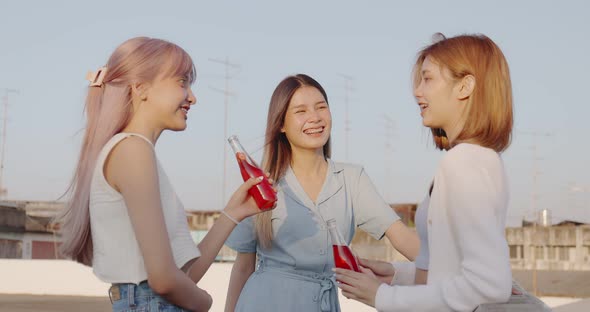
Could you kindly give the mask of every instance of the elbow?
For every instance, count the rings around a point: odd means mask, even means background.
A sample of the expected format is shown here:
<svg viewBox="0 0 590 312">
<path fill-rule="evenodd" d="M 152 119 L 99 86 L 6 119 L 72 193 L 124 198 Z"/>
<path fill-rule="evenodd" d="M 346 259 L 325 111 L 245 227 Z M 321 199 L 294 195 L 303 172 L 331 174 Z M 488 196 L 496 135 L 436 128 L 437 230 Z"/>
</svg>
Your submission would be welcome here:
<svg viewBox="0 0 590 312">
<path fill-rule="evenodd" d="M 236 275 L 245 276 L 249 277 L 255 270 L 256 260 L 256 256 L 253 254 L 248 254 L 238 253 L 236 260 L 233 265 L 232 270 L 232 275 Z"/>
<path fill-rule="evenodd" d="M 512 293 L 512 282 L 511 278 L 504 278 L 491 284 L 487 292 L 486 291 L 486 296 L 489 302 L 494 303 L 504 303 L 508 301 Z"/>
<path fill-rule="evenodd" d="M 488 295 L 489 301 L 492 303 L 504 303 L 508 301 L 511 295 L 511 286 L 509 287 L 504 287 L 495 289 L 489 292 Z"/>
<path fill-rule="evenodd" d="M 159 274 L 148 277 L 148 284 L 153 291 L 157 294 L 162 296 L 166 296 L 172 292 L 174 288 L 176 283 L 174 279 L 175 274 L 171 273 L 172 274 Z"/>
<path fill-rule="evenodd" d="M 237 274 L 243 276 L 249 276 L 255 271 L 255 267 L 251 265 L 234 265 L 233 271 Z"/>
</svg>

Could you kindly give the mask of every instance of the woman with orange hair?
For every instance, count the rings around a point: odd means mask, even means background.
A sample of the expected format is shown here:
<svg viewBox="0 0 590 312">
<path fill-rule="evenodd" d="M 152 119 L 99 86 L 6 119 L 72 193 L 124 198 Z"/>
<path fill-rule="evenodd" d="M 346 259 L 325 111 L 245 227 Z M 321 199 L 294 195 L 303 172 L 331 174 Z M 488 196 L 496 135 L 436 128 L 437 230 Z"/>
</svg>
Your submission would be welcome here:
<svg viewBox="0 0 590 312">
<path fill-rule="evenodd" d="M 429 192 L 417 213 L 416 222 L 421 242 L 421 249 L 416 263 L 388 263 L 366 260 L 361 263 L 368 268 L 361 273 L 336 269 L 336 276 L 344 296 L 375 307 L 380 311 L 472 311 L 483 303 L 506 302 L 511 294 L 512 279 L 507 244 L 504 233 L 509 194 L 506 174 L 501 154 L 510 145 L 513 122 L 511 82 L 507 63 L 499 47 L 489 38 L 483 35 L 464 35 L 437 41 L 420 52 L 414 68 L 414 93 L 425 126 L 430 128 L 437 148 L 447 151 L 439 165 Z"/>
</svg>

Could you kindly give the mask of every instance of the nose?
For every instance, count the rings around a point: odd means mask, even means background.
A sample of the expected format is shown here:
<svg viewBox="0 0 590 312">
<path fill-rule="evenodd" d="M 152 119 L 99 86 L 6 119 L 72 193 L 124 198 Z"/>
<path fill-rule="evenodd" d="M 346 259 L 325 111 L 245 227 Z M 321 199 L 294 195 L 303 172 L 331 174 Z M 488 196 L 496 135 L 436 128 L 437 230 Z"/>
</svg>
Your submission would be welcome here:
<svg viewBox="0 0 590 312">
<path fill-rule="evenodd" d="M 196 97 L 193 92 L 191 88 L 188 89 L 187 102 L 190 104 L 188 105 L 192 105 L 196 104 Z"/>
<path fill-rule="evenodd" d="M 422 83 L 418 84 L 420 85 L 414 87 L 413 94 L 416 99 L 418 99 L 423 96 Z"/>
<path fill-rule="evenodd" d="M 321 117 L 319 110 L 315 109 L 311 111 L 309 119 L 310 122 L 320 122 L 322 118 Z"/>
</svg>

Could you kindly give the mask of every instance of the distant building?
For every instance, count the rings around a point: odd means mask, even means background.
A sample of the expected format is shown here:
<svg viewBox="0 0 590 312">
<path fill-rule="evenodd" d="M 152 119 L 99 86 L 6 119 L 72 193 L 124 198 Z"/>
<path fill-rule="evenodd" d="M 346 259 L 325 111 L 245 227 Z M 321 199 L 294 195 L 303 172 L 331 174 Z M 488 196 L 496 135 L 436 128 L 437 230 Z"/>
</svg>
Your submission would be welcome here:
<svg viewBox="0 0 590 312">
<path fill-rule="evenodd" d="M 59 244 L 56 234 L 57 229 L 52 225 L 51 221 L 57 210 L 63 208 L 64 204 L 59 202 L 21 201 L 0 201 L 0 258 L 35 259 L 57 259 L 61 258 L 57 251 Z"/>
<path fill-rule="evenodd" d="M 387 239 L 382 239 L 381 241 L 377 241 L 361 230 L 358 230 L 353 238 L 351 245 L 357 255 L 363 257 L 386 260 L 390 261 L 395 260 L 406 259 L 402 255 L 397 252 L 391 245 Z M 220 215 L 220 211 L 187 211 L 187 217 L 193 238 L 195 242 L 199 242 L 213 225 L 215 221 Z M 390 206 L 400 217 L 405 224 L 414 227 L 413 222 L 417 204 L 394 204 Z M 220 251 L 217 258 L 218 261 L 234 261 L 238 253 L 224 245 Z"/>
<path fill-rule="evenodd" d="M 530 270 L 535 268 L 539 270 L 578 270 L 590 271 L 590 225 L 575 221 L 566 220 L 557 225 L 545 227 L 527 225 L 523 227 L 506 229 L 506 237 L 509 245 L 512 268 L 516 270 Z M 64 208 L 64 202 L 24 201 L 0 201 L 0 258 L 45 259 L 61 258 L 58 252 L 59 238 L 57 225 L 53 225 L 51 222 L 57 211 Z M 351 245 L 356 254 L 362 257 L 389 261 L 406 259 L 395 250 L 387 239 L 375 240 L 362 230 L 358 230 L 353 238 Z M 220 215 L 220 211 L 187 211 L 186 215 L 193 240 L 199 243 Z M 396 204 L 391 206 L 407 226 L 413 227 L 417 204 Z M 233 261 L 237 253 L 224 245 L 217 258 L 218 261 Z"/>
<path fill-rule="evenodd" d="M 590 270 L 590 225 L 584 224 L 577 222 L 564 221 L 557 225 L 545 227 L 537 226 L 528 226 L 516 228 L 506 228 L 506 237 L 509 245 L 511 262 L 513 269 L 523 269 L 528 270 L 532 269 L 543 270 Z"/>
<path fill-rule="evenodd" d="M 209 230 L 220 216 L 221 215 L 219 211 L 186 211 L 189 228 L 194 242 L 198 244 L 205 236 Z M 224 245 L 221 249 L 216 258 L 217 261 L 234 261 L 237 256 L 237 252 Z"/>
</svg>

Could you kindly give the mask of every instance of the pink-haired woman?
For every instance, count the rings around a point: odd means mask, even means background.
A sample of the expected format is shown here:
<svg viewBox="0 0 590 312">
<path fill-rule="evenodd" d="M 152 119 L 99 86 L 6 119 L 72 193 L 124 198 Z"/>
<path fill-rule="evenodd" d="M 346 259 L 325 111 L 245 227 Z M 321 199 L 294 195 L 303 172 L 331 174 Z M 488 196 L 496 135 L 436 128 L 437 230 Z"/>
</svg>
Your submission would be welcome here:
<svg viewBox="0 0 590 312">
<path fill-rule="evenodd" d="M 113 284 L 109 291 L 114 311 L 152 310 L 157 311 L 206 311 L 211 307 L 212 299 L 207 292 L 196 285 L 209 267 L 228 236 L 239 221 L 260 211 L 246 192 L 250 187 L 258 183 L 260 179 L 250 179 L 237 189 L 222 212 L 224 216 L 219 219 L 197 247 L 191 239 L 183 207 L 155 154 L 154 146 L 163 130 L 181 131 L 185 129 L 188 112 L 197 101 L 190 87 L 195 78 L 195 68 L 189 55 L 177 45 L 160 39 L 138 37 L 126 41 L 115 50 L 104 67 L 89 75 L 90 84 L 86 101 L 87 126 L 75 175 L 70 188 L 71 198 L 62 217 L 63 241 L 60 249 L 64 255 L 86 265 L 92 265 L 94 273 L 103 281 Z"/>
</svg>

